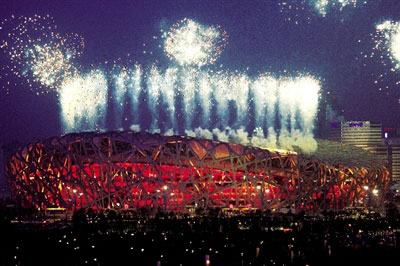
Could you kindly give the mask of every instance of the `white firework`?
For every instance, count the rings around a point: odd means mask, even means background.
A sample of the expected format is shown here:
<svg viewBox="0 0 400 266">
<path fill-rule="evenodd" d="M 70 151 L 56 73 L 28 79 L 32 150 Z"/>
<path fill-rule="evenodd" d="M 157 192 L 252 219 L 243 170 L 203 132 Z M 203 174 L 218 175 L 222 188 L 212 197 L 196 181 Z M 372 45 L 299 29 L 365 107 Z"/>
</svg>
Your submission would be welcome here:
<svg viewBox="0 0 400 266">
<path fill-rule="evenodd" d="M 376 45 L 375 49 L 387 51 L 387 54 L 394 65 L 395 69 L 399 70 L 400 66 L 400 22 L 396 22 L 387 20 L 376 26 L 377 32 L 378 37 L 382 38 L 384 40 L 377 39 Z"/>
<path fill-rule="evenodd" d="M 194 65 L 201 66 L 214 63 L 219 56 L 226 43 L 227 37 L 226 33 L 216 26 L 206 27 L 189 19 L 184 19 L 172 27 L 166 37 L 164 49 L 168 57 L 181 65 Z"/>
<path fill-rule="evenodd" d="M 107 92 L 108 88 L 107 84 L 107 80 L 103 72 L 98 70 L 94 70 L 85 76 L 78 75 L 65 79 L 59 91 L 59 95 L 61 108 L 61 116 L 63 120 L 64 132 L 73 132 L 77 130 L 100 130 L 104 125 L 104 120 L 107 107 Z"/>
<path fill-rule="evenodd" d="M 316 10 L 320 15 L 325 17 L 329 12 L 333 10 L 342 11 L 346 8 L 349 7 L 356 8 L 359 6 L 367 4 L 368 0 L 310 0 L 310 3 Z"/>
</svg>

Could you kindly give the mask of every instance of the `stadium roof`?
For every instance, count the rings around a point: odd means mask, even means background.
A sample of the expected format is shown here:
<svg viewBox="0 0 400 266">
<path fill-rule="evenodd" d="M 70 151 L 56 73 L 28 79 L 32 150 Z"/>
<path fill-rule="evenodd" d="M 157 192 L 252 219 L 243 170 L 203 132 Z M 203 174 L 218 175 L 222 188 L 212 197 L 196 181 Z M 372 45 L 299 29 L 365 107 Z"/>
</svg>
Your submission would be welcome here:
<svg viewBox="0 0 400 266">
<path fill-rule="evenodd" d="M 296 153 L 304 157 L 317 160 L 329 165 L 345 165 L 351 167 L 362 167 L 373 168 L 385 166 L 386 164 L 385 160 L 376 155 L 361 148 L 351 145 L 339 142 L 320 139 L 316 139 L 318 146 L 317 150 L 311 154 L 304 154 L 299 147 L 295 147 L 294 151 L 275 149 L 271 149 L 264 147 L 259 147 L 251 145 L 241 144 L 232 142 L 228 144 L 231 150 L 238 154 L 247 153 L 253 151 L 254 153 L 258 149 L 269 150 L 271 155 L 292 153 Z M 58 142 L 66 144 L 67 143 L 87 138 L 91 138 L 97 136 L 101 138 L 105 136 L 113 136 L 121 138 L 131 137 L 133 134 L 148 144 L 156 143 L 161 140 L 165 142 L 182 139 L 196 139 L 198 143 L 202 143 L 202 146 L 207 144 L 207 143 L 220 146 L 214 151 L 218 153 L 226 151 L 221 149 L 224 142 L 185 136 L 166 136 L 158 134 L 151 134 L 143 132 L 138 134 L 134 132 L 128 131 L 120 132 L 116 131 L 114 132 L 103 133 L 97 132 L 85 132 L 68 134 L 60 137 L 59 139 L 55 137 L 40 141 L 40 142 L 54 145 Z M 190 142 L 191 146 L 193 146 L 195 142 Z M 218 157 L 224 157 L 221 153 Z M 196 150 L 196 147 L 191 147 Z"/>
</svg>

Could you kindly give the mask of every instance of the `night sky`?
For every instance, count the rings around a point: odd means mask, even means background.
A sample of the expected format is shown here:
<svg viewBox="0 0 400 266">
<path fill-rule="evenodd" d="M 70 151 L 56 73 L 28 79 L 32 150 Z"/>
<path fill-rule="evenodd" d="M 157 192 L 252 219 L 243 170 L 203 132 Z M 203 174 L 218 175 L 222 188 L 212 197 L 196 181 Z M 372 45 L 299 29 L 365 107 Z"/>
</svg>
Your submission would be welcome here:
<svg viewBox="0 0 400 266">
<path fill-rule="evenodd" d="M 34 15 L 51 16 L 60 34 L 77 33 L 85 39 L 85 45 L 82 55 L 75 60 L 85 71 L 94 68 L 107 68 L 115 62 L 122 64 L 131 60 L 145 66 L 155 63 L 161 66 L 171 64 L 163 49 L 162 32 L 167 32 L 172 25 L 185 18 L 207 26 L 219 25 L 229 35 L 226 47 L 212 67 L 229 71 L 237 70 L 252 77 L 267 72 L 280 76 L 295 73 L 306 73 L 321 80 L 322 95 L 333 95 L 337 115 L 344 115 L 346 120 L 371 120 L 382 121 L 385 126 L 400 125 L 400 85 L 395 85 L 400 79 L 400 70 L 395 60 L 388 57 L 389 52 L 382 43 L 377 49 L 376 25 L 385 21 L 400 22 L 400 0 L 373 0 L 357 1 L 357 6 L 350 5 L 340 8 L 337 0 L 332 0 L 325 14 L 318 12 L 314 5 L 316 1 L 301 0 L 293 1 L 266 0 L 262 1 L 153 1 L 149 0 L 141 1 L 49 1 L 1 0 L 0 20 L 9 19 L 12 15 L 29 17 Z M 57 94 L 53 92 L 37 95 L 43 89 L 31 89 L 26 79 L 6 74 L 4 66 L 10 66 L 10 59 L 1 51 L 0 62 L 2 69 L 0 81 L 0 145 L 16 141 L 24 143 L 61 134 L 60 110 Z M 7 39 L 7 31 L 3 29 L 0 33 L 1 40 Z"/>
</svg>

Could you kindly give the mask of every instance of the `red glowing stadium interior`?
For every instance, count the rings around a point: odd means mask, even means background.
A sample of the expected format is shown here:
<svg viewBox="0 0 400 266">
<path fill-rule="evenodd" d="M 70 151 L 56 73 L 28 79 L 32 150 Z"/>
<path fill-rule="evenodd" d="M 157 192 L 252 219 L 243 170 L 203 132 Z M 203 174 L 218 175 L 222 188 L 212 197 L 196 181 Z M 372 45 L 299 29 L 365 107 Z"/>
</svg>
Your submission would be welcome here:
<svg viewBox="0 0 400 266">
<path fill-rule="evenodd" d="M 388 170 L 382 167 L 347 166 L 335 163 L 328 164 L 312 158 L 300 157 L 294 153 L 281 153 L 260 148 L 187 137 L 171 136 L 143 133 L 126 132 L 71 134 L 60 138 L 56 137 L 23 147 L 10 160 L 6 167 L 6 173 L 14 196 L 19 197 L 23 206 L 39 209 L 56 208 L 65 208 L 72 210 L 83 208 L 102 209 L 124 209 L 137 210 L 144 207 L 155 210 L 174 211 L 180 212 L 195 208 L 207 209 L 212 208 L 252 209 L 271 210 L 280 208 L 303 209 L 309 210 L 336 209 L 352 206 L 367 206 L 371 198 L 376 201 L 382 201 L 382 195 L 388 181 Z"/>
<path fill-rule="evenodd" d="M 235 174 L 217 169 L 205 168 L 193 168 L 162 165 L 155 169 L 149 164 L 117 163 L 115 165 L 120 171 L 128 170 L 129 172 L 140 173 L 141 177 L 137 175 L 132 176 L 131 182 L 136 182 L 141 178 L 140 186 L 132 186 L 130 190 L 124 189 L 129 185 L 121 175 L 115 175 L 112 179 L 112 186 L 109 191 L 107 187 L 108 179 L 101 180 L 101 171 L 107 171 L 107 165 L 93 164 L 89 165 L 85 164 L 83 169 L 84 173 L 81 173 L 81 169 L 75 165 L 72 166 L 72 172 L 70 176 L 76 179 L 86 177 L 82 180 L 85 187 L 79 186 L 62 186 L 61 191 L 62 198 L 67 202 L 72 200 L 75 210 L 85 206 L 93 205 L 91 200 L 98 198 L 90 188 L 89 180 L 96 180 L 97 185 L 104 188 L 105 193 L 119 193 L 122 197 L 127 193 L 131 193 L 134 202 L 121 207 L 128 210 L 132 204 L 135 208 L 148 207 L 156 206 L 154 205 L 164 206 L 168 209 L 180 208 L 184 203 L 193 201 L 194 190 L 201 190 L 209 194 L 209 198 L 214 201 L 218 202 L 223 196 L 232 200 L 231 208 L 238 197 L 238 199 L 250 197 L 255 205 L 248 204 L 247 208 L 260 208 L 261 204 L 260 187 L 253 186 L 237 188 L 221 188 L 233 179 L 240 183 L 247 178 L 252 179 L 256 179 L 261 186 L 263 179 L 268 182 L 268 176 L 260 175 L 257 177 L 254 173 L 250 173 L 245 177 L 244 172 L 236 172 Z M 289 183 L 287 192 L 280 192 L 278 186 L 273 186 L 269 185 L 264 190 L 263 200 L 278 198 L 283 200 L 289 197 L 297 197 L 294 193 L 296 184 L 295 179 L 286 181 Z M 185 191 L 181 191 L 179 185 L 182 181 L 187 182 L 191 176 L 198 179 L 201 176 L 212 176 L 214 182 L 206 183 L 198 183 L 199 186 L 187 187 Z M 344 186 L 340 189 L 338 185 L 330 188 L 326 198 L 331 200 L 333 191 L 335 194 L 335 198 L 339 198 L 342 190 L 347 191 L 349 186 Z M 159 193 L 160 197 L 156 205 L 152 200 L 141 200 L 141 193 Z M 66 168 L 56 169 L 49 169 L 49 177 L 60 175 L 68 176 L 68 172 Z M 286 182 L 285 177 L 275 175 L 271 177 L 278 184 L 282 184 Z M 61 203 L 53 199 L 50 192 L 47 199 L 59 206 Z M 119 204 L 114 197 L 113 202 L 107 204 L 109 208 Z M 313 199 L 321 198 L 321 192 L 312 194 Z M 163 182 L 158 182 L 158 173 L 161 173 L 161 178 Z M 31 173 L 30 180 L 36 177 Z M 215 187 L 214 184 L 220 184 L 219 188 Z M 41 176 L 40 172 L 36 172 L 37 176 Z M 90 197 L 82 197 L 85 194 Z"/>
</svg>

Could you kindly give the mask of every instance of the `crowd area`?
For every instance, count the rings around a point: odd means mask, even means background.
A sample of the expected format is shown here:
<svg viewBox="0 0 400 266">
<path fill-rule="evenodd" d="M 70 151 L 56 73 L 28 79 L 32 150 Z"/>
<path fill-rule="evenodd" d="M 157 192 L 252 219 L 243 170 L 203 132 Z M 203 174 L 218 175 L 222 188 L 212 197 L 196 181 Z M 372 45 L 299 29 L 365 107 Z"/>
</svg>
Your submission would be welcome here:
<svg viewBox="0 0 400 266">
<path fill-rule="evenodd" d="M 80 210 L 74 213 L 72 220 L 45 218 L 31 220 L 23 219 L 13 219 L 15 213 L 2 213 L 1 226 L 1 237 L 2 247 L 0 265 L 144 265 L 302 265 L 394 265 L 393 261 L 400 261 L 400 251 L 397 242 L 400 236 L 400 216 L 396 213 L 391 213 L 384 216 L 374 213 L 355 214 L 347 212 L 325 213 L 308 217 L 305 213 L 290 214 L 251 212 L 246 214 L 217 212 L 195 216 L 168 213 L 151 216 L 140 213 L 127 213 L 111 211 L 103 214 L 85 210 Z"/>
</svg>

